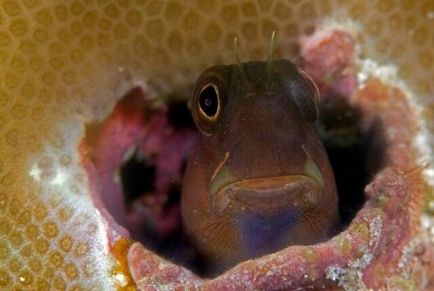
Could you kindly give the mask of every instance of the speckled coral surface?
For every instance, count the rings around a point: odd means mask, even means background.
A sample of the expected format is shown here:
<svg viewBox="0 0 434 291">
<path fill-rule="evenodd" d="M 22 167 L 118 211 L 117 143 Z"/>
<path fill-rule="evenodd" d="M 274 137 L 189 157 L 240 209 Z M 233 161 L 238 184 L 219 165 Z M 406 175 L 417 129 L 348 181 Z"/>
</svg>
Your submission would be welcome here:
<svg viewBox="0 0 434 291">
<path fill-rule="evenodd" d="M 277 54 L 286 57 L 298 57 L 297 39 L 315 27 L 342 26 L 353 32 L 361 58 L 372 60 L 381 65 L 392 65 L 414 94 L 416 102 L 424 105 L 422 114 L 430 131 L 434 131 L 434 84 L 431 79 L 434 74 L 434 25 L 434 1 L 429 1 L 274 1 L 157 1 L 126 0 L 112 1 L 78 1 L 1 0 L 0 8 L 0 288 L 46 289 L 50 286 L 60 289 L 122 287 L 122 275 L 111 271 L 115 262 L 107 253 L 104 222 L 90 202 L 85 176 L 79 166 L 78 143 L 84 131 L 85 121 L 102 119 L 111 109 L 118 98 L 134 85 L 141 84 L 157 97 L 166 98 L 174 93 L 185 92 L 200 70 L 209 64 L 233 62 L 233 36 L 238 35 L 241 44 L 240 53 L 243 59 L 264 59 L 271 31 L 278 30 Z M 425 198 L 427 205 L 434 205 L 429 198 Z"/>
</svg>

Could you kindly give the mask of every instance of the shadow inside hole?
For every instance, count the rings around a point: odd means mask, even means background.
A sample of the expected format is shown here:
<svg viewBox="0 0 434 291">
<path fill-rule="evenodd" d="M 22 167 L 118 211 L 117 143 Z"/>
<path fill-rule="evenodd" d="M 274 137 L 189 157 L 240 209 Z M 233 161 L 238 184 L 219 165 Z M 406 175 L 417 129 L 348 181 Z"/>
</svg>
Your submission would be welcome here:
<svg viewBox="0 0 434 291">
<path fill-rule="evenodd" d="M 131 203 L 140 197 L 140 196 L 152 193 L 155 191 L 155 162 L 152 157 L 148 158 L 139 158 L 136 151 L 131 158 L 126 161 L 121 167 L 120 171 L 120 175 L 122 183 L 124 195 L 124 200 L 127 205 Z"/>
<path fill-rule="evenodd" d="M 364 189 L 371 180 L 386 164 L 385 151 L 386 145 L 383 136 L 383 127 L 379 119 L 375 119 L 368 129 L 362 129 L 361 126 L 363 117 L 361 111 L 357 108 L 350 105 L 344 97 L 334 96 L 328 96 L 323 99 L 320 105 L 320 118 L 316 126 L 327 152 L 332 167 L 334 172 L 339 199 L 339 208 L 341 220 L 341 228 L 346 227 L 352 220 L 356 214 L 361 208 L 365 201 Z"/>
<path fill-rule="evenodd" d="M 146 223 L 140 233 L 129 231 L 132 238 L 141 242 L 144 246 L 171 261 L 184 266 L 200 273 L 204 268 L 203 261 L 199 256 L 193 245 L 185 234 L 181 223 L 171 232 L 167 234 L 163 234 L 159 233 L 154 223 Z M 133 212 L 138 199 L 154 198 L 155 193 L 156 173 L 155 162 L 152 157 L 146 159 L 140 158 L 136 152 L 121 166 L 121 179 L 124 192 L 124 197 L 126 208 Z M 157 220 L 159 215 L 164 216 L 164 212 L 169 212 L 172 208 L 176 208 L 180 206 L 181 183 L 172 183 L 166 195 L 165 200 L 159 209 L 162 213 L 156 215 Z M 151 209 L 153 205 L 146 205 L 151 212 L 156 209 Z M 185 170 L 185 166 L 183 166 L 183 173 Z M 180 216 L 176 218 L 180 221 Z"/>
<path fill-rule="evenodd" d="M 204 261 L 186 235 L 181 222 L 180 203 L 182 180 L 172 179 L 168 182 L 161 168 L 161 153 L 159 149 L 149 153 L 138 145 L 134 152 L 120 167 L 120 175 L 126 211 L 134 213 L 137 209 L 141 209 L 148 213 L 143 218 L 148 220 L 141 229 L 128 229 L 132 238 L 140 242 L 149 249 L 168 260 L 186 267 L 199 274 L 204 274 L 205 266 Z M 154 136 L 150 136 L 146 138 L 159 138 L 162 131 L 170 134 L 177 131 L 181 132 L 187 129 L 197 131 L 186 102 L 175 102 L 169 104 L 165 111 L 167 122 L 166 127 L 156 132 Z M 177 225 L 169 232 L 162 232 L 161 228 L 168 216 L 172 216 L 169 221 Z M 179 168 L 179 176 L 183 177 L 187 164 L 187 155 Z M 171 154 L 179 154 L 173 152 Z"/>
</svg>

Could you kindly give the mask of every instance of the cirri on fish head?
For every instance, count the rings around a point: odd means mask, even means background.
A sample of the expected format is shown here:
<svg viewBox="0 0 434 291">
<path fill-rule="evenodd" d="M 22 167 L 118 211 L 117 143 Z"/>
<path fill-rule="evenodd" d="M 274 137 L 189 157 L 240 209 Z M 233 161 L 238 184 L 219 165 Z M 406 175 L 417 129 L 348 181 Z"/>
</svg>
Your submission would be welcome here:
<svg viewBox="0 0 434 291">
<path fill-rule="evenodd" d="M 217 270 L 229 267 L 243 260 L 252 258 L 293 245 L 311 244 L 324 240 L 332 234 L 338 222 L 338 201 L 334 177 L 327 155 L 313 124 L 318 116 L 318 90 L 309 76 L 288 60 L 277 60 L 270 62 L 251 62 L 234 65 L 210 67 L 197 80 L 191 101 L 192 114 L 196 124 L 202 133 L 189 161 L 183 183 L 182 198 L 182 212 L 185 228 L 202 254 Z"/>
</svg>

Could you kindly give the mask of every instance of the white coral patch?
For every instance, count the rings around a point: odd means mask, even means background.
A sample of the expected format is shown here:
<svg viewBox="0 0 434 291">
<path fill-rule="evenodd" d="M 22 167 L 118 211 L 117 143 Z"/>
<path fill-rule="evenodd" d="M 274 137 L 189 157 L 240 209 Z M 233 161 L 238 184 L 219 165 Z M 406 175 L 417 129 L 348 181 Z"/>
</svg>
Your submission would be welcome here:
<svg viewBox="0 0 434 291">
<path fill-rule="evenodd" d="M 367 289 L 363 281 L 362 276 L 362 271 L 371 263 L 373 258 L 373 254 L 378 246 L 382 229 L 382 221 L 380 216 L 376 216 L 370 223 L 370 235 L 369 246 L 361 257 L 347 263 L 347 267 L 341 267 L 337 265 L 329 266 L 326 270 L 326 278 L 338 283 L 338 285 L 346 290 L 365 290 Z"/>
</svg>

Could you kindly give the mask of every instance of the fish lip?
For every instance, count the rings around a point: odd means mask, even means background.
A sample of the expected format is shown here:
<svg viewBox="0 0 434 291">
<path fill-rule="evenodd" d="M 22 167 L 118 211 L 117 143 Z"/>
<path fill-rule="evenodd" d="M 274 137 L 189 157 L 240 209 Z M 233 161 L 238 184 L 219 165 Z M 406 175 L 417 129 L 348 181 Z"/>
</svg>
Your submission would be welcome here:
<svg viewBox="0 0 434 291">
<path fill-rule="evenodd" d="M 263 214 L 272 213 L 281 209 L 291 207 L 314 207 L 318 202 L 323 192 L 323 190 L 319 183 L 311 177 L 304 175 L 282 175 L 284 176 L 265 177 L 245 179 L 233 182 L 219 189 L 211 201 L 212 208 L 216 213 L 220 215 L 227 211 L 232 212 L 240 210 L 244 211 L 247 210 Z"/>
</svg>

